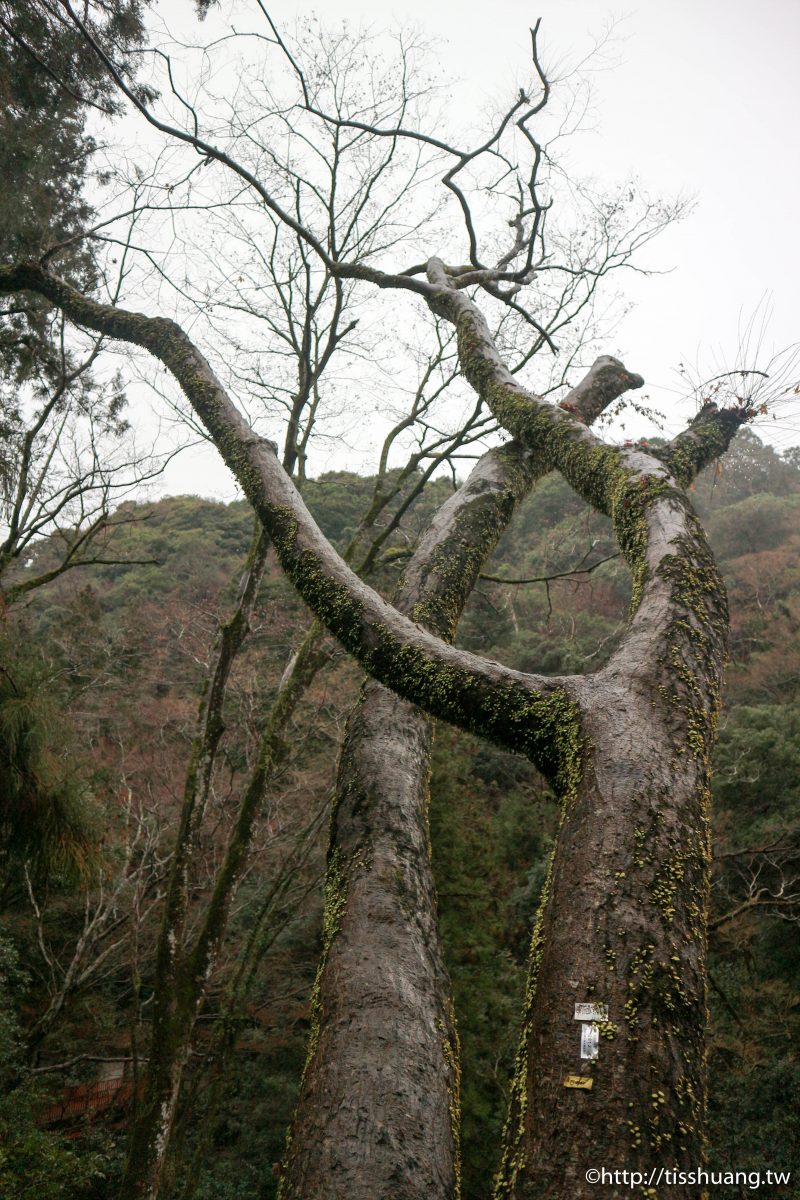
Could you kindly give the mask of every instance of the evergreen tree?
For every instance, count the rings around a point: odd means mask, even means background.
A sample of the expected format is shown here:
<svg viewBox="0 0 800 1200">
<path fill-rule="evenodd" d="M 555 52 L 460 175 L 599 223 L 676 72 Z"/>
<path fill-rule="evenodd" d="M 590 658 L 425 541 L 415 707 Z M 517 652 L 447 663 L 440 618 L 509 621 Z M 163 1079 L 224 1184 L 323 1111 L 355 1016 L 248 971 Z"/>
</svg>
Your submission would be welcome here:
<svg viewBox="0 0 800 1200">
<path fill-rule="evenodd" d="M 112 114 L 117 108 L 107 74 L 68 20 L 53 6 L 34 0 L 1 0 L 0 11 L 0 127 L 0 258 L 5 261 L 39 257 L 65 242 L 58 259 L 60 269 L 79 286 L 93 286 L 97 273 L 89 245 L 79 237 L 91 222 L 92 208 L 84 192 L 91 173 L 95 141 L 87 131 L 87 117 L 93 108 Z M 21 304 L 9 303 L 0 314 L 0 354 L 5 420 L 12 427 L 19 408 L 13 401 L 16 389 L 27 380 L 53 377 L 59 366 L 59 348 L 51 336 L 50 307 L 28 296 Z M 116 48 L 130 50 L 141 44 L 144 34 L 142 0 L 113 0 L 91 6 L 90 22 L 96 36 Z M 129 70 L 135 69 L 136 55 L 128 56 Z"/>
</svg>

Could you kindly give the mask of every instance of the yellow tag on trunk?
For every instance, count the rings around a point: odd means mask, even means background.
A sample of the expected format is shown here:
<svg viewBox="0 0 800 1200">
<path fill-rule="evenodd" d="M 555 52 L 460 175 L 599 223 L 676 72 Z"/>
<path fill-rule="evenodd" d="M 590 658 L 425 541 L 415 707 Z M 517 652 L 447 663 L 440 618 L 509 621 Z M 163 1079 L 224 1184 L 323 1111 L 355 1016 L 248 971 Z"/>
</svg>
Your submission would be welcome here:
<svg viewBox="0 0 800 1200">
<path fill-rule="evenodd" d="M 564 1078 L 564 1086 L 567 1088 L 591 1090 L 593 1086 L 593 1078 L 573 1075 L 569 1075 Z"/>
</svg>

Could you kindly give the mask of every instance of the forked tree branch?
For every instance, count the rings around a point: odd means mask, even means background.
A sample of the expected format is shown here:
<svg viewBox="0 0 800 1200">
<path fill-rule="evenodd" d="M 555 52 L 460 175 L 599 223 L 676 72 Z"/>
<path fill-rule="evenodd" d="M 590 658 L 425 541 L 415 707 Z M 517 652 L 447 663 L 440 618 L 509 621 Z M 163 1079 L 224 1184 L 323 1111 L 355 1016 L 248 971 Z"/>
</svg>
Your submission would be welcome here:
<svg viewBox="0 0 800 1200">
<path fill-rule="evenodd" d="M 587 503 L 610 518 L 621 550 L 632 573 L 632 625 L 612 661 L 614 669 L 629 675 L 645 666 L 651 670 L 666 651 L 676 621 L 693 620 L 685 587 L 676 585 L 677 564 L 692 562 L 695 569 L 703 570 L 710 596 L 718 591 L 719 582 L 706 542 L 683 489 L 706 463 L 725 450 L 738 428 L 752 415 L 748 409 L 706 409 L 675 442 L 669 463 L 681 467 L 671 476 L 666 463 L 652 453 L 605 444 L 572 414 L 551 405 L 524 388 L 502 362 L 482 313 L 466 294 L 456 289 L 441 260 L 431 259 L 427 275 L 437 289 L 436 299 L 429 302 L 435 313 L 451 321 L 456 328 L 462 373 L 505 429 L 554 467 Z M 641 386 L 641 377 L 629 386 Z"/>
</svg>

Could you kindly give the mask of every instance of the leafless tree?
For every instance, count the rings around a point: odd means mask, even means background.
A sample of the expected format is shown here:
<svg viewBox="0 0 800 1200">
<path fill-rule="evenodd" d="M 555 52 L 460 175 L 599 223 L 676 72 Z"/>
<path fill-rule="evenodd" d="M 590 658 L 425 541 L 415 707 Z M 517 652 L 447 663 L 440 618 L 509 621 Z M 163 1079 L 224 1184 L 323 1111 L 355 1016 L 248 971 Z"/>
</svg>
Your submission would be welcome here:
<svg viewBox="0 0 800 1200">
<path fill-rule="evenodd" d="M 788 830 L 761 846 L 723 852 L 716 858 L 721 877 L 716 881 L 715 907 L 718 911 L 709 919 L 709 931 L 716 931 L 749 914 L 756 910 L 792 923 L 800 922 L 800 853 L 797 830 Z"/>
<path fill-rule="evenodd" d="M 82 926 L 66 957 L 49 943 L 47 928 L 47 900 L 37 896 L 35 885 L 27 868 L 24 872 L 30 905 L 35 923 L 37 945 L 46 971 L 49 1001 L 28 1030 L 28 1044 L 33 1064 L 38 1064 L 42 1045 L 62 1016 L 65 1008 L 110 971 L 118 971 L 127 961 L 131 946 L 141 934 L 150 915 L 163 900 L 168 860 L 161 847 L 162 835 L 151 815 L 139 809 L 130 794 L 125 805 L 125 836 L 118 845 L 120 860 L 113 871 L 107 867 L 101 877 L 86 889 Z"/>
<path fill-rule="evenodd" d="M 0 434 L 0 589 L 7 603 L 15 601 L 73 568 L 115 562 L 104 545 L 115 522 L 110 514 L 124 500 L 161 474 L 174 452 L 139 449 L 126 416 L 126 399 L 119 371 L 106 380 L 95 371 L 105 342 L 101 336 L 77 341 L 70 334 L 61 315 L 55 315 L 50 339 L 56 360 L 14 390 L 4 389 L 6 399 Z M 118 298 L 125 276 L 124 257 L 108 296 Z"/>
</svg>

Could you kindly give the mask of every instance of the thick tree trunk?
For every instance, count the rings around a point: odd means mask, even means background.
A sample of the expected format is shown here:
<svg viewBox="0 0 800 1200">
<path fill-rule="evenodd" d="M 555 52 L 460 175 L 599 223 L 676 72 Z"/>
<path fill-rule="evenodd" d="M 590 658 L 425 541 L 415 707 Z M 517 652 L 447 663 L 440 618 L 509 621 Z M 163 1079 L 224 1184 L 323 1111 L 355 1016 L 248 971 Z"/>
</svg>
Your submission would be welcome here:
<svg viewBox="0 0 800 1200">
<path fill-rule="evenodd" d="M 431 871 L 427 809 L 432 720 L 420 710 L 369 679 L 348 724 L 339 766 L 329 854 L 323 952 L 312 1002 L 312 1032 L 297 1112 L 289 1139 L 280 1195 L 287 1200 L 316 1196 L 339 1200 L 367 1200 L 388 1195 L 399 1200 L 451 1200 L 459 1194 L 459 1052 L 449 982 L 438 932 L 434 883 Z M 481 565 L 536 475 L 534 460 L 513 444 L 485 455 L 461 490 L 440 510 L 408 567 L 399 605 L 432 630 L 450 639 Z"/>
<path fill-rule="evenodd" d="M 320 1195 L 335 1200 L 367 1200 L 388 1195 L 403 1200 L 450 1200 L 459 1193 L 459 1054 L 449 983 L 438 933 L 427 816 L 431 718 L 370 679 L 350 717 L 340 760 L 329 852 L 323 950 L 312 1002 L 312 1032 L 297 1112 L 289 1139 L 280 1195 L 288 1200 Z M 408 567 L 399 603 L 428 627 L 449 639 L 480 567 L 536 473 L 531 457 L 513 445 L 486 454 L 462 489 L 440 510 Z"/>
<path fill-rule="evenodd" d="M 597 1197 L 597 1171 L 620 1172 L 604 1178 L 603 1195 L 662 1194 L 696 1200 L 704 1190 L 687 1179 L 703 1163 L 706 915 L 710 864 L 708 769 L 727 625 L 726 597 L 701 533 L 689 522 L 690 535 L 676 535 L 677 553 L 662 564 L 661 574 L 637 613 L 626 647 L 603 671 L 580 682 L 584 755 L 574 793 L 565 796 L 563 821 L 534 934 L 526 1008 L 496 1196 L 530 1200 Z M 602 1004 L 596 1059 L 581 1057 L 581 1029 L 586 1023 L 575 1019 L 575 1004 Z M 663 629 L 658 613 L 668 602 L 674 616 Z M 637 1173 L 631 1188 L 621 1172 Z M 652 656 L 653 639 L 663 652 Z M 667 1172 L 685 1172 L 684 1182 Z"/>
<path fill-rule="evenodd" d="M 402 1200 L 454 1196 L 458 1118 L 458 1058 L 448 979 L 436 927 L 436 904 L 426 832 L 427 781 L 431 720 L 370 680 L 351 719 L 340 762 L 327 885 L 323 957 L 312 1002 L 312 1033 L 296 1128 L 299 1136 L 291 1142 L 281 1196 L 333 1200 L 389 1196 Z"/>
<path fill-rule="evenodd" d="M 584 724 L 592 745 L 584 779 L 565 816 L 537 926 L 523 1049 L 517 1064 L 506 1157 L 496 1195 L 547 1199 L 597 1196 L 587 1171 L 594 1168 L 639 1170 L 648 1179 L 661 1168 L 691 1169 L 703 1161 L 705 983 L 705 913 L 708 877 L 708 820 L 702 784 L 692 769 L 669 770 L 675 754 L 670 733 L 651 707 L 652 693 L 635 696 L 628 685 L 604 695 L 614 710 L 595 709 Z M 575 1020 L 575 1003 L 607 1005 L 596 1061 L 581 1059 L 581 1022 Z M 669 1195 L 697 1197 L 701 1189 L 675 1187 Z M 569 1086 L 575 1078 L 591 1080 L 591 1090 Z M 631 716 L 635 699 L 647 706 Z"/>
<path fill-rule="evenodd" d="M 349 721 L 340 763 L 330 847 L 324 949 L 313 1000 L 311 1043 L 281 1187 L 282 1197 L 320 1196 L 356 1200 L 385 1196 L 450 1200 L 459 1194 L 459 1056 L 448 977 L 439 940 L 429 850 L 427 802 L 431 722 L 420 710 L 369 680 Z M 546 467 L 514 443 L 486 454 L 459 492 L 439 511 L 408 566 L 398 606 L 434 632 L 450 640 L 482 566 L 524 495 Z M 614 360 L 601 358 L 565 402 L 583 419 L 593 420 L 613 398 L 641 381 Z"/>
<path fill-rule="evenodd" d="M 506 427 L 541 452 L 591 504 L 609 515 L 632 574 L 632 626 L 608 666 L 598 674 L 561 681 L 576 707 L 574 749 L 556 781 L 563 802 L 563 822 L 533 937 L 525 1011 L 496 1196 L 544 1200 L 590 1197 L 599 1182 L 621 1197 L 633 1188 L 652 1196 L 660 1186 L 687 1200 L 703 1194 L 694 1173 L 702 1163 L 705 1098 L 705 929 L 709 880 L 708 777 L 728 624 L 726 595 L 704 536 L 682 489 L 704 464 L 726 448 L 749 409 L 720 410 L 709 404 L 659 457 L 602 445 L 586 430 L 568 426 L 559 413 L 546 414 L 504 369 L 481 315 L 467 297 L 454 291 L 434 307 L 455 322 L 464 373 Z M 441 280 L 440 268 L 431 262 L 430 277 Z"/>
</svg>

